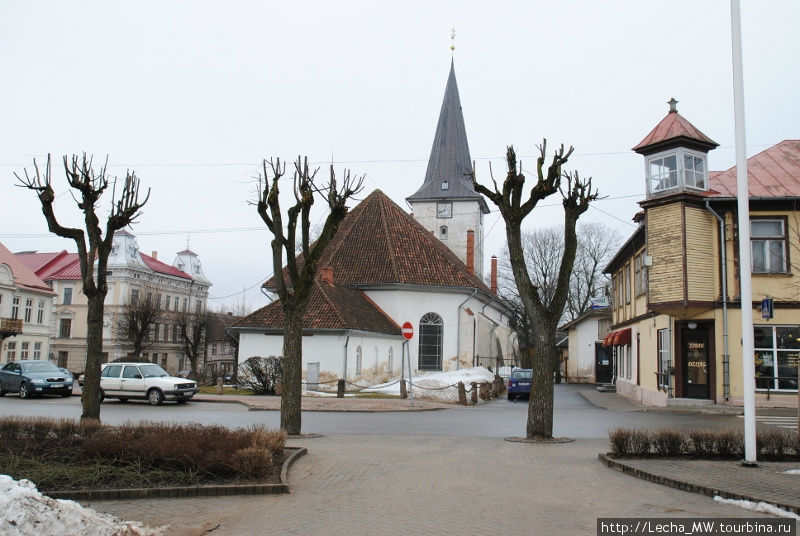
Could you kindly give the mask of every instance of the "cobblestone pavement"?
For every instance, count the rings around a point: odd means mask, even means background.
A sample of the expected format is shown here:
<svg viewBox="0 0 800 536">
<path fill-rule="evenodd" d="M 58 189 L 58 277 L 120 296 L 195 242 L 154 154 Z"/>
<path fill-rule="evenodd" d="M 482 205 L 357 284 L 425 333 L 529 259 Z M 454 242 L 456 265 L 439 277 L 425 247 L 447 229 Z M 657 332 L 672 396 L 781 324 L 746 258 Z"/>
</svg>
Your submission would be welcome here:
<svg viewBox="0 0 800 536">
<path fill-rule="evenodd" d="M 214 535 L 289 535 L 346 534 L 351 535 L 414 534 L 595 534 L 596 517 L 699 517 L 753 517 L 761 515 L 717 502 L 710 498 L 655 484 L 607 468 L 596 457 L 608 447 L 605 439 L 581 439 L 565 444 L 532 444 L 507 442 L 499 438 L 481 438 L 337 435 L 313 439 L 293 440 L 289 443 L 310 449 L 290 470 L 289 481 L 293 492 L 287 495 L 93 502 L 91 507 L 127 519 L 158 525 L 172 524 L 170 535 L 198 535 L 212 529 Z"/>
<path fill-rule="evenodd" d="M 369 412 L 380 412 L 423 411 L 454 408 L 454 404 L 443 403 L 417 399 L 413 401 L 394 398 L 345 398 L 304 396 L 301 401 L 302 411 Z M 256 410 L 280 410 L 280 397 L 276 396 L 217 395 L 200 394 L 192 399 L 199 402 L 225 402 L 240 403 Z"/>
<path fill-rule="evenodd" d="M 615 461 L 630 468 L 646 472 L 656 477 L 662 477 L 722 492 L 731 497 L 740 496 L 753 500 L 776 504 L 800 512 L 800 475 L 787 474 L 786 471 L 800 469 L 800 462 L 759 462 L 757 467 L 745 467 L 738 461 L 637 459 L 621 459 Z"/>
</svg>

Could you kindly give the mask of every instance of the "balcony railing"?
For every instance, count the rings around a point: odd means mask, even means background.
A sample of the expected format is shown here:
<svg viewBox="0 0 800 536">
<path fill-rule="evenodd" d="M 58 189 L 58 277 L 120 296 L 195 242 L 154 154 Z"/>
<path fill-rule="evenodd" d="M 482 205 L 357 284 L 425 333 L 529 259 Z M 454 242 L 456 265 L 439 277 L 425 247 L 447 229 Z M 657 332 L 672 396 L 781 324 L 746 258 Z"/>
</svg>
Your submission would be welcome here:
<svg viewBox="0 0 800 536">
<path fill-rule="evenodd" d="M 12 336 L 18 334 L 22 332 L 23 324 L 22 319 L 0 318 L 0 334 L 3 337 L 7 337 Z"/>
</svg>

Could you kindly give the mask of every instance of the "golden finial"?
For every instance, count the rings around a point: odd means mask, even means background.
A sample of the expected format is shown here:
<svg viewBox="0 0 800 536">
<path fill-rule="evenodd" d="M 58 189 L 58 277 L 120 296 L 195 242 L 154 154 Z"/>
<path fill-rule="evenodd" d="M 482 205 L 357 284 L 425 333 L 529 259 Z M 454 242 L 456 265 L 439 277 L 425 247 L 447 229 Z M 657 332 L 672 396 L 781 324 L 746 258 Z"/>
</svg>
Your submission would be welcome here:
<svg viewBox="0 0 800 536">
<path fill-rule="evenodd" d="M 454 40 L 456 35 L 455 30 L 454 28 L 451 28 L 451 45 L 450 50 L 451 48 L 451 55 L 455 49 L 454 42 Z"/>
</svg>

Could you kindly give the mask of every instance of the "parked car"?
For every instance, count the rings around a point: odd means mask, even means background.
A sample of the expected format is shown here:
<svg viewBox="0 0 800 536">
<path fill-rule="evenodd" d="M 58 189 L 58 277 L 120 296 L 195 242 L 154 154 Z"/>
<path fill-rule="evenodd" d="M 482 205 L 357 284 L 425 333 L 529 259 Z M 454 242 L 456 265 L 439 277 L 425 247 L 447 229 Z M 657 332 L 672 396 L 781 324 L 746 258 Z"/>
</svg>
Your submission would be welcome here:
<svg viewBox="0 0 800 536">
<path fill-rule="evenodd" d="M 59 368 L 50 361 L 40 360 L 23 360 L 7 363 L 0 371 L 0 396 L 10 393 L 18 392 L 21 398 L 30 398 L 35 395 L 46 394 L 53 394 L 65 397 L 72 395 L 73 385 L 73 379 L 72 374 Z"/>
<path fill-rule="evenodd" d="M 101 372 L 100 383 L 100 397 L 101 403 L 104 398 L 118 398 L 122 403 L 130 399 L 145 399 L 152 405 L 159 405 L 165 400 L 172 400 L 182 403 L 192 398 L 198 391 L 197 383 L 193 381 L 171 376 L 161 367 L 152 363 L 130 362 L 104 364 Z"/>
<path fill-rule="evenodd" d="M 532 369 L 526 369 L 518 368 L 512 370 L 508 383 L 507 392 L 508 400 L 513 400 L 520 396 L 529 397 L 531 390 Z"/>
<path fill-rule="evenodd" d="M 81 373 L 78 378 L 78 383 L 80 387 L 83 387 L 85 379 L 85 374 L 83 373 Z"/>
</svg>

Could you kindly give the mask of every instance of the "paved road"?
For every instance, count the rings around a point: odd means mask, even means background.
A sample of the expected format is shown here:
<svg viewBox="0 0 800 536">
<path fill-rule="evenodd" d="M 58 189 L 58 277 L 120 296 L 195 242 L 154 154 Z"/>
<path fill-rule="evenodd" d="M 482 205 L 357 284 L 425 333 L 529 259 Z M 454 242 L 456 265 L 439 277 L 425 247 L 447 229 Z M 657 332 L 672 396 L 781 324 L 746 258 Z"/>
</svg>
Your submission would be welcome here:
<svg viewBox="0 0 800 536">
<path fill-rule="evenodd" d="M 329 434 L 381 434 L 427 436 L 503 437 L 524 435 L 527 402 L 500 399 L 475 407 L 457 407 L 442 411 L 391 413 L 349 413 L 303 412 L 303 432 Z M 582 385 L 559 385 L 556 389 L 554 435 L 587 438 L 606 438 L 609 430 L 620 426 L 633 427 L 742 427 L 742 420 L 734 416 L 682 414 L 662 412 L 615 412 L 592 406 L 579 392 L 593 387 Z M 102 404 L 101 417 L 105 423 L 118 424 L 127 421 L 148 420 L 178 422 L 196 422 L 229 426 L 246 426 L 260 422 L 276 429 L 279 425 L 279 413 L 272 411 L 248 411 L 245 407 L 235 404 L 207 403 L 192 402 L 182 405 L 168 403 L 154 408 L 141 401 L 130 401 L 123 404 L 113 399 Z M 43 415 L 57 417 L 78 418 L 81 412 L 79 399 L 45 398 L 22 400 L 13 394 L 0 399 L 0 415 Z"/>
</svg>

